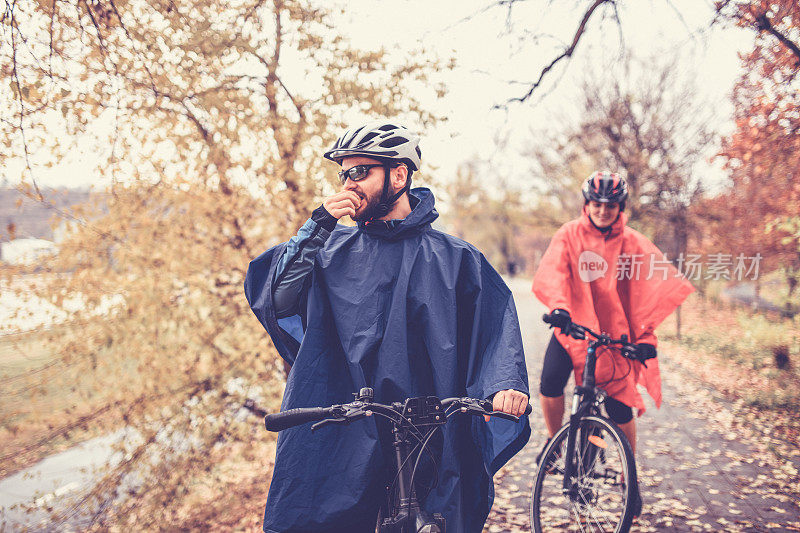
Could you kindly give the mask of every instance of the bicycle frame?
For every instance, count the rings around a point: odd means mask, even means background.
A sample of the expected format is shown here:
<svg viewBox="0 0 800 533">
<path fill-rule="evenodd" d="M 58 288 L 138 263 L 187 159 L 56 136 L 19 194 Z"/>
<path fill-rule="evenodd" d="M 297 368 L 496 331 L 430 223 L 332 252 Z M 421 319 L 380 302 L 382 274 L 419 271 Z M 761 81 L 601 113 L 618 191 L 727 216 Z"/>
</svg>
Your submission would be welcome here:
<svg viewBox="0 0 800 533">
<path fill-rule="evenodd" d="M 543 315 L 544 322 L 561 329 L 563 333 L 577 340 L 589 339 L 581 384 L 575 387 L 569 420 L 551 439 L 543 450 L 532 494 L 531 521 L 535 531 L 545 531 L 542 520 L 546 515 L 542 510 L 549 502 L 549 498 L 560 492 L 564 500 L 557 499 L 555 515 L 559 521 L 565 518 L 569 523 L 576 523 L 581 531 L 595 531 L 594 523 L 602 532 L 611 525 L 619 532 L 628 531 L 636 509 L 635 497 L 638 493 L 635 459 L 630 445 L 621 429 L 603 414 L 601 406 L 608 394 L 598 387 L 595 375 L 599 347 L 619 347 L 621 355 L 627 359 L 643 361 L 624 333 L 618 340 L 605 333 L 597 333 L 586 327 L 572 322 L 563 326 L 552 323 L 557 322 L 552 315 Z M 610 513 L 602 508 L 610 503 Z M 609 439 L 613 444 L 609 449 Z"/>
<path fill-rule="evenodd" d="M 567 441 L 567 452 L 565 458 L 565 472 L 563 484 L 563 491 L 573 500 L 578 498 L 577 487 L 573 484 L 572 479 L 575 475 L 575 458 L 572 452 L 575 448 L 575 443 L 580 419 L 595 409 L 597 397 L 595 387 L 596 348 L 601 343 L 592 340 L 588 349 L 582 379 L 583 386 L 576 386 L 573 398 Z"/>
<path fill-rule="evenodd" d="M 326 425 L 348 424 L 356 420 L 377 415 L 389 420 L 392 426 L 394 456 L 396 461 L 395 480 L 387 488 L 388 510 L 389 516 L 383 517 L 378 525 L 379 533 L 445 533 L 445 520 L 439 512 L 431 515 L 421 508 L 415 489 L 414 478 L 422 455 L 434 434 L 453 416 L 460 413 L 481 416 L 491 416 L 516 422 L 520 419 L 516 416 L 493 410 L 491 401 L 471 398 L 449 398 L 442 400 L 431 396 L 406 399 L 405 403 L 382 404 L 373 402 L 374 391 L 366 386 L 357 394 L 354 402 L 326 407 L 298 408 L 265 416 L 265 428 L 271 431 L 280 431 L 309 422 L 317 422 L 310 427 L 312 431 Z M 394 499 L 394 485 L 397 481 L 398 499 Z M 532 408 L 528 405 L 523 415 L 529 415 Z M 419 443 L 412 448 L 412 437 Z M 411 464 L 416 451 L 416 461 Z M 427 429 L 424 435 L 420 428 Z M 434 467 L 438 467 L 434 458 Z"/>
<path fill-rule="evenodd" d="M 378 533 L 403 533 L 412 532 L 435 533 L 445 533 L 445 519 L 440 513 L 430 515 L 421 508 L 413 483 L 415 464 L 413 468 L 409 460 L 411 458 L 409 432 L 420 427 L 440 426 L 448 422 L 437 399 L 436 406 L 422 398 L 413 398 L 406 401 L 400 421 L 392 420 L 393 447 L 395 456 L 398 487 L 398 500 L 395 508 L 387 508 L 388 514 L 379 525 Z M 426 443 L 422 443 L 418 454 L 422 455 Z M 431 407 L 440 414 L 431 416 Z M 387 501 L 393 501 L 390 493 Z M 392 490 L 391 485 L 387 490 Z"/>
</svg>

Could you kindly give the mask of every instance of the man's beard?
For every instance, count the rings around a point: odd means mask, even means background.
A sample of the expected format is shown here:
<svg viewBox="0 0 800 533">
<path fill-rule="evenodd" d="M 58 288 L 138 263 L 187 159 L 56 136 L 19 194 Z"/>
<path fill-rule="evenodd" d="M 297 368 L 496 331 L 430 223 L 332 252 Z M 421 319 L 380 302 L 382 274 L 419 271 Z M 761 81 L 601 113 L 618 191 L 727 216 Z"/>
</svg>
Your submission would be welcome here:
<svg viewBox="0 0 800 533">
<path fill-rule="evenodd" d="M 351 218 L 355 221 L 367 221 L 377 217 L 384 216 L 380 213 L 379 206 L 382 194 L 378 193 L 373 196 L 368 198 L 362 198 L 362 202 L 366 202 L 364 209 Z"/>
</svg>

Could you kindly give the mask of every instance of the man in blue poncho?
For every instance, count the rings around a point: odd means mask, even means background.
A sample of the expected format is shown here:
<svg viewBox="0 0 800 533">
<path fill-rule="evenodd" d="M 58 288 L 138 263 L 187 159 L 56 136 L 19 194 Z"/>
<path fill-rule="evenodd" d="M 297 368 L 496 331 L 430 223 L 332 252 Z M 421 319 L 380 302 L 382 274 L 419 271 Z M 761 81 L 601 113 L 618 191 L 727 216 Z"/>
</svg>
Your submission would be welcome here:
<svg viewBox="0 0 800 533">
<path fill-rule="evenodd" d="M 352 402 L 352 393 L 363 387 L 373 387 L 376 401 L 386 404 L 420 396 L 492 398 L 494 409 L 519 416 L 528 404 L 527 374 L 517 315 L 510 290 L 480 252 L 466 242 L 431 228 L 431 222 L 438 217 L 431 191 L 425 188 L 410 189 L 412 173 L 420 168 L 421 158 L 417 135 L 390 121 L 379 121 L 348 130 L 324 156 L 340 164 L 343 190 L 325 200 L 293 239 L 268 250 L 249 264 L 244 290 L 253 311 L 269 333 L 279 353 L 290 366 L 281 410 Z M 344 427 L 327 427 L 311 433 L 307 424 L 281 431 L 263 526 L 265 532 L 374 532 L 392 461 L 385 453 L 390 444 L 372 417 Z M 448 532 L 480 532 L 493 502 L 493 474 L 527 443 L 530 430 L 526 416 L 517 423 L 463 416 L 451 418 L 437 447 L 438 476 L 422 503 L 424 510 L 444 514 Z M 358 227 L 337 226 L 337 220 L 346 215 L 358 222 Z"/>
</svg>

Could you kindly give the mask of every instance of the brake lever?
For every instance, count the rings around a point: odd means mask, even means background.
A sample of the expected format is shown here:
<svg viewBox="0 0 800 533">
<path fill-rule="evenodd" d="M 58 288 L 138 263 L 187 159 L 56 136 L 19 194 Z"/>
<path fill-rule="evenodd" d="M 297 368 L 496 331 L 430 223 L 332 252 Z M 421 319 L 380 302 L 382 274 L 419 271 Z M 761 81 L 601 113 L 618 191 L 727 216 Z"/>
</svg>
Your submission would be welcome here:
<svg viewBox="0 0 800 533">
<path fill-rule="evenodd" d="M 340 407 L 342 408 L 335 413 L 339 416 L 335 418 L 326 419 L 316 423 L 311 426 L 312 431 L 329 424 L 348 424 L 365 416 L 371 416 L 372 414 L 367 405 L 361 404 L 354 406 L 349 404 Z"/>
<path fill-rule="evenodd" d="M 483 415 L 487 423 L 493 416 L 514 422 L 519 422 L 519 417 L 502 412 L 493 410 L 492 406 L 492 402 L 488 400 L 484 400 L 477 404 L 472 403 L 459 405 L 453 412 L 453 414 L 457 411 L 479 415 Z"/>
<path fill-rule="evenodd" d="M 571 336 L 576 339 L 581 340 L 585 339 L 585 334 L 578 325 L 572 323 L 565 327 L 564 328 L 556 326 L 552 324 L 548 323 L 549 329 L 556 329 L 560 330 L 561 334 Z"/>
<path fill-rule="evenodd" d="M 513 415 L 499 411 L 493 411 L 489 413 L 483 413 L 487 416 L 492 417 L 496 417 L 514 422 L 518 422 L 520 418 Z"/>
<path fill-rule="evenodd" d="M 477 404 L 477 405 L 473 402 L 460 402 L 448 408 L 447 417 L 451 416 L 457 412 L 475 414 L 480 414 L 488 416 L 488 412 L 491 408 L 491 402 L 486 400 Z M 479 405 L 485 402 L 487 406 Z"/>
<path fill-rule="evenodd" d="M 315 423 L 310 427 L 312 432 L 326 425 L 333 424 L 347 424 L 351 421 L 347 418 L 338 418 L 334 419 L 326 419 L 319 422 Z"/>
<path fill-rule="evenodd" d="M 567 334 L 578 340 L 586 340 L 586 334 L 584 330 L 579 326 L 571 324 L 569 330 Z"/>
</svg>

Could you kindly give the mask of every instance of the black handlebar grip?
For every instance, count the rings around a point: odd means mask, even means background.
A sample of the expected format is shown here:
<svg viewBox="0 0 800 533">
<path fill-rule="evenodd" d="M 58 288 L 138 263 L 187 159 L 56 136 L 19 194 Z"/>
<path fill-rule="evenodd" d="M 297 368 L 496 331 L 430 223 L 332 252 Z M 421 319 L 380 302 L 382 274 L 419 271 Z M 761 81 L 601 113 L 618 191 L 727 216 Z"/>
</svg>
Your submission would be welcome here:
<svg viewBox="0 0 800 533">
<path fill-rule="evenodd" d="M 525 410 L 524 415 L 526 416 L 531 414 L 532 412 L 532 405 L 529 403 L 528 403 Z"/>
<path fill-rule="evenodd" d="M 546 323 L 548 324 L 552 324 L 552 319 L 551 315 L 547 313 L 542 316 L 542 320 Z"/>
<path fill-rule="evenodd" d="M 264 420 L 266 429 L 270 431 L 276 432 L 309 422 L 322 420 L 332 415 L 332 408 L 326 408 L 316 407 L 314 408 L 298 408 L 278 413 L 266 415 Z"/>
</svg>

